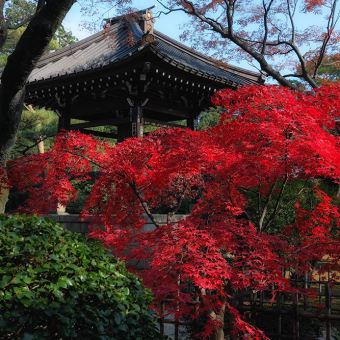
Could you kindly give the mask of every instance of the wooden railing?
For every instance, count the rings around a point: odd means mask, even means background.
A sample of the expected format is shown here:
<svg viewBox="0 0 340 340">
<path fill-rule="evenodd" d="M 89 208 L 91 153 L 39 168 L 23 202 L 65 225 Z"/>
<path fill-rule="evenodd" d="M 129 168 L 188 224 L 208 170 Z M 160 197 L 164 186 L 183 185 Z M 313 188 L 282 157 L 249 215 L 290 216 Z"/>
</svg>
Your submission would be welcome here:
<svg viewBox="0 0 340 340">
<path fill-rule="evenodd" d="M 316 281 L 307 278 L 304 280 L 293 280 L 294 285 L 301 288 L 314 289 L 317 295 L 310 297 L 301 293 L 278 293 L 272 303 L 271 300 L 271 291 L 260 292 L 248 291 L 238 295 L 235 299 L 235 307 L 243 313 L 246 320 L 253 324 L 257 323 L 259 328 L 265 331 L 265 334 L 272 340 L 281 340 L 286 339 L 297 340 L 302 339 L 315 340 L 319 339 L 332 340 L 332 329 L 335 329 L 336 324 L 340 334 L 340 282 L 331 283 L 327 280 L 323 281 L 320 279 Z M 185 333 L 185 329 L 188 324 L 187 320 L 177 321 L 170 317 L 159 317 L 160 332 L 169 336 L 174 340 L 191 339 L 187 336 L 181 338 L 181 333 Z M 301 324 L 309 325 L 313 319 L 319 321 L 319 326 L 323 333 L 318 337 L 310 337 L 302 332 L 301 328 Z M 270 330 L 264 328 L 258 323 L 258 319 L 262 320 L 270 318 Z"/>
</svg>

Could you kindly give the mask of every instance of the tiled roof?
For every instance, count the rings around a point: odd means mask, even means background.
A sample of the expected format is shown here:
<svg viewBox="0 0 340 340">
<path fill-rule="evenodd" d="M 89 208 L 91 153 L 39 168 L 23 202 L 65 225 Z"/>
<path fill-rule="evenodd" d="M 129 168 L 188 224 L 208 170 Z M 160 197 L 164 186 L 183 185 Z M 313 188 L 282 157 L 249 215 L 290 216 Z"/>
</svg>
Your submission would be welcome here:
<svg viewBox="0 0 340 340">
<path fill-rule="evenodd" d="M 163 58 L 168 59 L 180 65 L 182 65 L 190 69 L 195 70 L 203 75 L 213 76 L 222 81 L 230 81 L 239 84 L 245 84 L 257 82 L 259 80 L 260 74 L 248 71 L 243 69 L 232 67 L 230 65 L 224 64 L 205 56 L 202 54 L 178 42 L 159 32 L 155 31 L 155 36 L 157 43 L 154 48 L 155 52 L 160 54 Z"/>
<path fill-rule="evenodd" d="M 121 17 L 119 20 L 113 20 L 110 27 L 102 31 L 76 43 L 69 47 L 57 51 L 41 58 L 38 64 L 29 77 L 29 83 L 38 82 L 42 80 L 57 78 L 64 75 L 98 69 L 109 65 L 113 65 L 119 61 L 126 60 L 130 57 L 138 53 L 145 48 L 149 48 L 152 52 L 165 61 L 189 72 L 198 74 L 204 77 L 208 77 L 219 82 L 232 83 L 240 85 L 257 82 L 261 81 L 260 75 L 256 73 L 232 66 L 226 64 L 222 64 L 195 51 L 159 32 L 154 32 L 155 44 L 141 46 L 142 38 L 144 34 L 137 21 L 132 18 Z"/>
<path fill-rule="evenodd" d="M 109 28 L 91 36 L 74 44 L 69 47 L 62 49 L 41 58 L 38 64 L 29 77 L 29 82 L 32 82 L 74 73 L 86 71 L 92 69 L 100 68 L 107 65 L 129 57 L 138 51 L 138 45 L 129 43 L 128 41 L 128 27 L 126 22 L 120 21 Z M 134 39 L 139 40 L 140 36 L 134 36 Z"/>
</svg>

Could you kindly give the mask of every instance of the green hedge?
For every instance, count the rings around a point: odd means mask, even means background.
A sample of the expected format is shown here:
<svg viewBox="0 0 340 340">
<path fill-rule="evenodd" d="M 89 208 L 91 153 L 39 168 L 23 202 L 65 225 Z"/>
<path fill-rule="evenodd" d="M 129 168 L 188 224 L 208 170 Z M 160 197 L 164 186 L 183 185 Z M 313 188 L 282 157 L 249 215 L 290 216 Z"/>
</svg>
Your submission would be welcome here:
<svg viewBox="0 0 340 340">
<path fill-rule="evenodd" d="M 87 239 L 83 236 L 65 230 L 59 225 L 48 219 L 35 217 L 0 215 L 0 339 L 119 339 L 161 339 L 154 321 L 155 314 L 149 309 L 152 299 L 149 293 L 144 289 L 140 280 L 137 276 L 128 272 L 123 263 L 107 253 L 98 241 Z"/>
</svg>

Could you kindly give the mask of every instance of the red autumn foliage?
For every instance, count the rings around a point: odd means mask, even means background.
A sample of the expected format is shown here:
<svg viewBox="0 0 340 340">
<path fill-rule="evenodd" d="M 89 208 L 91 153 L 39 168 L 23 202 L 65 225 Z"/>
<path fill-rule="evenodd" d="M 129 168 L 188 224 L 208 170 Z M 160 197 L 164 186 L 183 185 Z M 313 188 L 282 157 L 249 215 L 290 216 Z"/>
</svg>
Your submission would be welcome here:
<svg viewBox="0 0 340 340">
<path fill-rule="evenodd" d="M 147 268 L 139 272 L 147 286 L 151 288 L 157 302 L 168 300 L 167 307 L 177 318 L 187 316 L 195 318 L 203 314 L 208 316 L 206 327 L 200 336 L 205 339 L 217 328 L 223 327 L 224 311 L 234 332 L 245 338 L 267 339 L 263 333 L 246 322 L 232 301 L 239 290 L 264 291 L 271 287 L 274 296 L 277 292 L 293 292 L 297 290 L 283 274 L 283 268 L 289 269 L 298 275 L 311 271 L 314 263 L 328 256 L 327 270 L 339 270 L 340 253 L 339 230 L 339 212 L 325 192 L 315 186 L 316 206 L 311 210 L 300 206 L 298 200 L 292 210 L 295 220 L 274 235 L 269 232 L 284 197 L 286 185 L 297 180 L 314 181 L 319 178 L 326 178 L 338 183 L 340 179 L 340 138 L 329 132 L 335 127 L 334 118 L 340 114 L 339 85 L 333 85 L 308 94 L 297 93 L 286 88 L 250 86 L 233 91 L 225 90 L 217 93 L 213 100 L 214 104 L 225 108 L 225 112 L 218 126 L 202 132 L 178 129 L 157 131 L 142 139 L 131 139 L 114 146 L 77 132 L 65 132 L 56 137 L 54 149 L 44 154 L 34 155 L 12 161 L 9 170 L 10 184 L 30 194 L 27 204 L 31 212 L 45 213 L 55 208 L 58 202 L 65 204 L 77 196 L 71 181 L 85 181 L 91 169 L 97 169 L 100 173 L 87 200 L 83 215 L 93 215 L 92 237 L 99 238 L 105 246 L 114 250 L 121 258 L 148 261 Z M 264 203 L 254 215 L 248 211 L 249 200 L 247 194 L 254 190 Z M 189 215 L 178 221 L 171 219 L 185 200 L 192 200 Z M 154 218 L 153 211 L 160 206 L 167 207 L 169 221 L 161 226 Z M 142 231 L 146 215 L 155 222 L 155 230 Z M 270 214 L 266 202 L 274 202 Z"/>
</svg>

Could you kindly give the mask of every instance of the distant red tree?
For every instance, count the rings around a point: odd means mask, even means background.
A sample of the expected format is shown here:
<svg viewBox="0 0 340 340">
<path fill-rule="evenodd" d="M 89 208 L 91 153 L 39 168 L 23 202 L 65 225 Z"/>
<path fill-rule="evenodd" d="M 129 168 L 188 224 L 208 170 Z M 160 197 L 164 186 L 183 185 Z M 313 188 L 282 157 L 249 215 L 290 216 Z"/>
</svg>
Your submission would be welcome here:
<svg viewBox="0 0 340 340">
<path fill-rule="evenodd" d="M 310 94 L 297 93 L 286 88 L 272 86 L 262 87 L 256 85 L 233 90 L 223 90 L 214 97 L 214 104 L 225 107 L 225 112 L 218 126 L 201 132 L 177 129 L 157 131 L 142 139 L 129 139 L 115 146 L 76 132 L 65 132 L 56 137 L 54 149 L 49 152 L 16 160 L 10 164 L 9 174 L 11 182 L 17 189 L 29 192 L 28 206 L 30 212 L 45 213 L 56 207 L 58 202 L 64 204 L 76 198 L 76 191 L 72 183 L 87 180 L 90 169 L 97 169 L 100 173 L 87 200 L 83 215 L 93 215 L 91 237 L 99 238 L 105 246 L 124 259 L 144 260 L 148 262 L 147 268 L 139 272 L 147 286 L 151 288 L 158 303 L 167 300 L 167 311 L 175 313 L 175 317 L 206 315 L 207 323 L 199 338 L 206 338 L 213 335 L 215 339 L 223 339 L 226 322 L 234 333 L 246 338 L 267 339 L 263 333 L 245 321 L 233 301 L 238 291 L 248 289 L 263 291 L 271 287 L 274 296 L 277 292 L 293 292 L 297 290 L 283 274 L 283 269 L 288 268 L 298 276 L 311 271 L 315 262 L 328 257 L 327 270 L 339 270 L 340 253 L 339 230 L 339 214 L 330 197 L 317 186 L 318 178 L 326 178 L 339 183 L 340 175 L 340 138 L 330 132 L 335 126 L 334 119 L 340 112 L 339 84 L 321 88 Z M 298 180 L 312 181 L 315 200 L 314 206 L 307 208 L 295 197 L 291 213 L 294 221 L 273 233 L 277 215 L 282 207 L 288 184 Z M 189 199 L 191 203 L 187 218 L 176 221 L 173 217 L 183 203 Z M 160 225 L 153 214 L 159 206 L 167 207 L 168 223 Z M 259 199 L 254 211 L 249 211 L 249 194 L 254 194 Z M 154 224 L 155 230 L 142 231 L 146 214 Z"/>
</svg>

